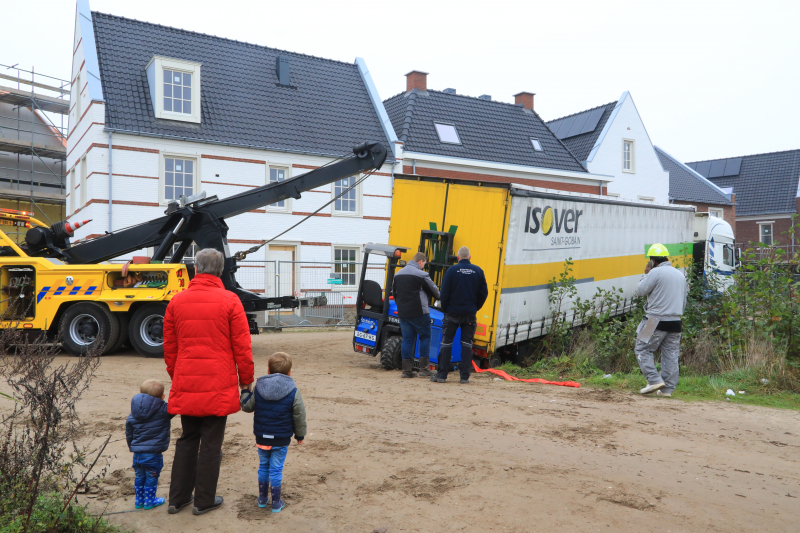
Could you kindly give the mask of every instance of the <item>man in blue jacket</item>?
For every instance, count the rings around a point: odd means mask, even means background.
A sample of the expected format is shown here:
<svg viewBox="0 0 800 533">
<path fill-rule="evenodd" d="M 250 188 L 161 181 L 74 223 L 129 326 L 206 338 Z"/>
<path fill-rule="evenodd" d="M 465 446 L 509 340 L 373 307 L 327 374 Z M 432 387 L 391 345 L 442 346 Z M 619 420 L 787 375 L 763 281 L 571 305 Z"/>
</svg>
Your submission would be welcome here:
<svg viewBox="0 0 800 533">
<path fill-rule="evenodd" d="M 445 315 L 443 322 L 443 334 L 437 374 L 431 377 L 431 381 L 441 383 L 446 382 L 451 360 L 452 344 L 457 330 L 461 327 L 461 344 L 460 383 L 467 385 L 472 367 L 472 344 L 477 325 L 476 314 L 483 306 L 488 296 L 488 288 L 484 273 L 481 268 L 470 263 L 471 255 L 468 247 L 461 247 L 458 251 L 459 262 L 447 270 L 442 285 L 440 303 Z"/>
</svg>

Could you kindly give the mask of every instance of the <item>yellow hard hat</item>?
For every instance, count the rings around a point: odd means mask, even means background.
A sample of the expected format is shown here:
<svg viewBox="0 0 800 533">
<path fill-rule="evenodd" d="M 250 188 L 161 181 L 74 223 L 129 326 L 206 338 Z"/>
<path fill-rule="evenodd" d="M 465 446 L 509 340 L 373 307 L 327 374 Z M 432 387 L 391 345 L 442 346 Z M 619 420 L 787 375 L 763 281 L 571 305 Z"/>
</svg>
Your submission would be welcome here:
<svg viewBox="0 0 800 533">
<path fill-rule="evenodd" d="M 659 243 L 651 245 L 646 255 L 648 257 L 667 257 L 670 255 L 668 251 L 667 247 Z"/>
</svg>

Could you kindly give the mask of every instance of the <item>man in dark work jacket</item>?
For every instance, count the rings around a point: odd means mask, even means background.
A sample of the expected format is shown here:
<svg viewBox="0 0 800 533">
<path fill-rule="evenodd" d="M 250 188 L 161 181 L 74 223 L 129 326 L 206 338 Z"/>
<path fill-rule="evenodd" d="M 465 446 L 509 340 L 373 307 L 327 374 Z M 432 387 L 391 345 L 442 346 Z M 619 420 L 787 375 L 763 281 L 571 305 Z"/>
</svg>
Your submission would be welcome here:
<svg viewBox="0 0 800 533">
<path fill-rule="evenodd" d="M 427 272 L 423 270 L 427 257 L 422 253 L 418 251 L 407 265 L 395 274 L 392 287 L 392 293 L 396 302 L 402 335 L 401 355 L 402 359 L 402 369 L 401 378 L 410 378 L 420 376 L 430 376 L 434 374 L 428 369 L 431 333 L 430 315 L 428 303 L 428 298 L 440 299 L 439 291 Z M 417 335 L 421 344 L 419 348 L 420 357 L 419 361 L 420 373 L 413 372 L 414 346 Z"/>
<path fill-rule="evenodd" d="M 441 299 L 441 307 L 445 314 L 443 322 L 443 334 L 437 374 L 431 377 L 432 382 L 445 383 L 451 362 L 452 343 L 459 326 L 461 330 L 461 344 L 460 383 L 467 385 L 472 367 L 472 344 L 477 325 L 476 314 L 483 306 L 488 296 L 488 289 L 484 273 L 481 268 L 470 263 L 471 255 L 468 247 L 461 247 L 458 252 L 459 262 L 447 270 L 442 284 Z"/>
</svg>

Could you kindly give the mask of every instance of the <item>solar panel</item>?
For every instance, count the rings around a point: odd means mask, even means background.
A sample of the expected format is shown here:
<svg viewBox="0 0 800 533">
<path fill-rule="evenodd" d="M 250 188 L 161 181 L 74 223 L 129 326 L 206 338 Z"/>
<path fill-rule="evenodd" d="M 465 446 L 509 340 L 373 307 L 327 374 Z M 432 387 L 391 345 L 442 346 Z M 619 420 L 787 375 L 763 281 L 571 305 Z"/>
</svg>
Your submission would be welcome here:
<svg viewBox="0 0 800 533">
<path fill-rule="evenodd" d="M 687 166 L 692 169 L 695 170 L 696 170 L 697 164 L 698 163 L 687 163 Z"/>
<path fill-rule="evenodd" d="M 743 158 L 739 157 L 740 158 L 732 158 L 728 159 L 724 171 L 723 176 L 735 176 L 739 175 Z"/>
<path fill-rule="evenodd" d="M 711 167 L 709 173 L 706 177 L 711 178 L 721 177 L 723 176 L 727 160 L 719 160 L 711 162 Z"/>
<path fill-rule="evenodd" d="M 574 117 L 569 117 L 563 120 L 562 126 L 559 130 L 558 139 L 562 139 L 566 138 L 569 131 L 573 124 L 576 117 L 572 116 Z"/>
<path fill-rule="evenodd" d="M 705 177 L 708 177 L 710 171 L 711 163 L 710 161 L 706 162 L 702 162 L 698 163 L 695 170 L 700 174 Z"/>
<path fill-rule="evenodd" d="M 595 110 L 590 113 L 580 133 L 585 133 L 589 132 L 594 131 L 598 124 L 606 108 L 602 107 Z"/>
<path fill-rule="evenodd" d="M 558 134 L 559 128 L 562 126 L 563 122 L 562 120 L 558 120 L 553 122 L 549 124 L 548 125 L 552 132 L 557 136 Z"/>
<path fill-rule="evenodd" d="M 585 112 L 576 116 L 571 128 L 569 132 L 566 137 L 572 137 L 580 134 L 584 125 L 590 114 L 590 112 Z"/>
</svg>

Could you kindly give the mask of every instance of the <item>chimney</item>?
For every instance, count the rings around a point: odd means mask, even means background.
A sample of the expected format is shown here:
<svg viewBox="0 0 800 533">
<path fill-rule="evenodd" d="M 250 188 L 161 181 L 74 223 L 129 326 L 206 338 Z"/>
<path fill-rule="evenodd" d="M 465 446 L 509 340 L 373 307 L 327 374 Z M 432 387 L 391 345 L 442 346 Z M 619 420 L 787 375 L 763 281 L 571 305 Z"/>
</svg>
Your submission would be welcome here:
<svg viewBox="0 0 800 533">
<path fill-rule="evenodd" d="M 521 92 L 515 95 L 515 104 L 519 105 L 520 103 L 526 109 L 533 110 L 534 106 L 534 99 L 535 93 Z"/>
<path fill-rule="evenodd" d="M 277 75 L 279 84 L 285 86 L 290 86 L 290 67 L 289 58 L 283 55 L 276 57 L 276 75 Z"/>
<path fill-rule="evenodd" d="M 427 91 L 427 77 L 428 73 L 420 71 L 411 71 L 405 75 L 407 79 L 407 92 L 413 89 L 417 89 L 421 91 Z"/>
</svg>

